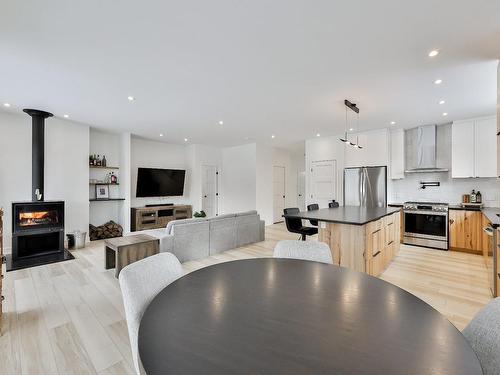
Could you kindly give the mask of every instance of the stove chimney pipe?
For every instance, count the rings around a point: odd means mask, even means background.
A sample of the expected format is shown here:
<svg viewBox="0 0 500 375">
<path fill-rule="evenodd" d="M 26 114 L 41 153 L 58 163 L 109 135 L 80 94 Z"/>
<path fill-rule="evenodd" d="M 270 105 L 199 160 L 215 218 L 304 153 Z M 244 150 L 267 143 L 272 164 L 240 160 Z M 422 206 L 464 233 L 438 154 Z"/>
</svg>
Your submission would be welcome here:
<svg viewBox="0 0 500 375">
<path fill-rule="evenodd" d="M 44 198 L 44 147 L 45 119 L 54 115 L 52 113 L 33 109 L 23 109 L 23 111 L 32 117 L 32 201 L 42 201 Z"/>
</svg>

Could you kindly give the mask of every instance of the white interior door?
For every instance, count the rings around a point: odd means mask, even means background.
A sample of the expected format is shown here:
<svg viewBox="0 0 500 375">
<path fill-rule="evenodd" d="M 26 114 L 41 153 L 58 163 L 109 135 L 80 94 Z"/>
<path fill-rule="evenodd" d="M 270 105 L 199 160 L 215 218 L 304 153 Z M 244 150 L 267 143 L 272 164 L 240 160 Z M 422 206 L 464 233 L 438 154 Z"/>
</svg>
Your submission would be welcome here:
<svg viewBox="0 0 500 375">
<path fill-rule="evenodd" d="M 275 166 L 273 168 L 273 222 L 275 223 L 283 221 L 283 211 L 285 207 L 285 167 Z"/>
<path fill-rule="evenodd" d="M 306 207 L 305 206 L 305 180 L 306 182 L 305 175 L 305 171 L 299 171 L 298 174 L 297 179 L 298 177 L 297 186 L 297 201 L 298 207 L 301 211 L 305 211 Z"/>
<path fill-rule="evenodd" d="M 336 194 L 336 160 L 327 160 L 325 161 L 313 161 L 311 164 L 311 184 L 310 188 L 311 193 L 309 199 L 310 203 L 317 203 L 321 209 L 328 207 L 328 203 L 333 199 L 337 199 Z"/>
<path fill-rule="evenodd" d="M 202 166 L 202 210 L 206 213 L 207 217 L 212 217 L 218 215 L 217 198 L 218 189 L 217 182 L 217 166 Z"/>
</svg>

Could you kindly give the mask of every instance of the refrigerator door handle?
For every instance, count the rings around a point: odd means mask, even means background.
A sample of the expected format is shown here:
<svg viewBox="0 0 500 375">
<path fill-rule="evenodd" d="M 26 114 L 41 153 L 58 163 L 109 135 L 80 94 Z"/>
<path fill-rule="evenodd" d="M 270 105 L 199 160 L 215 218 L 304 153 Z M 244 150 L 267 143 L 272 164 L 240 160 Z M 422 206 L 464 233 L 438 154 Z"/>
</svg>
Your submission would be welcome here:
<svg viewBox="0 0 500 375">
<path fill-rule="evenodd" d="M 363 167 L 361 170 L 360 178 L 361 182 L 361 193 L 360 206 L 366 206 L 366 171 Z"/>
</svg>

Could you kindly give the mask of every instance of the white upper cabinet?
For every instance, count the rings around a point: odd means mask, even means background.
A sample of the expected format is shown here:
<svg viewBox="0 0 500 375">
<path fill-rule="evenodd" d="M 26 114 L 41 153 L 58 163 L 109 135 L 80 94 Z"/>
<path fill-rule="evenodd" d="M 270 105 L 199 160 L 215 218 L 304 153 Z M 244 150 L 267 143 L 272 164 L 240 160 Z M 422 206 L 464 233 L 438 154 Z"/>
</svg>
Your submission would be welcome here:
<svg viewBox="0 0 500 375">
<path fill-rule="evenodd" d="M 474 177 L 474 150 L 474 121 L 458 121 L 453 123 L 452 128 L 452 178 L 469 178 Z"/>
<path fill-rule="evenodd" d="M 497 177 L 497 147 L 496 132 L 497 126 L 496 121 L 496 117 L 489 118 L 479 119 L 475 121 L 475 139 L 476 143 L 475 152 L 475 171 L 477 177 Z"/>
<path fill-rule="evenodd" d="M 405 178 L 405 173 L 404 175 L 405 167 L 405 135 L 403 129 L 398 129 L 390 132 L 390 173 L 391 179 L 401 179 Z"/>
<path fill-rule="evenodd" d="M 345 167 L 372 166 L 387 166 L 389 159 L 389 150 L 388 133 L 387 129 L 383 129 L 354 134 L 349 134 L 349 140 L 356 143 L 356 135 L 362 148 L 362 149 L 355 148 L 351 146 L 345 146 Z"/>
<path fill-rule="evenodd" d="M 452 178 L 495 177 L 497 169 L 496 160 L 496 117 L 488 117 L 454 122 L 452 126 Z"/>
</svg>

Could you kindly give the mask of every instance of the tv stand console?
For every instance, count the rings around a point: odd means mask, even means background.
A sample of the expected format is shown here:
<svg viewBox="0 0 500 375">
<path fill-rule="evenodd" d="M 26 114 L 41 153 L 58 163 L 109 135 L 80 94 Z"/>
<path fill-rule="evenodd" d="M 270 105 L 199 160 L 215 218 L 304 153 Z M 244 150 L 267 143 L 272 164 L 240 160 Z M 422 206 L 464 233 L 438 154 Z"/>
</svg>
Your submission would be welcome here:
<svg viewBox="0 0 500 375">
<path fill-rule="evenodd" d="M 148 229 L 165 228 L 169 221 L 184 219 L 192 217 L 192 205 L 170 205 L 168 206 L 160 204 L 156 206 L 137 207 L 131 208 L 131 231 L 138 231 Z"/>
</svg>

